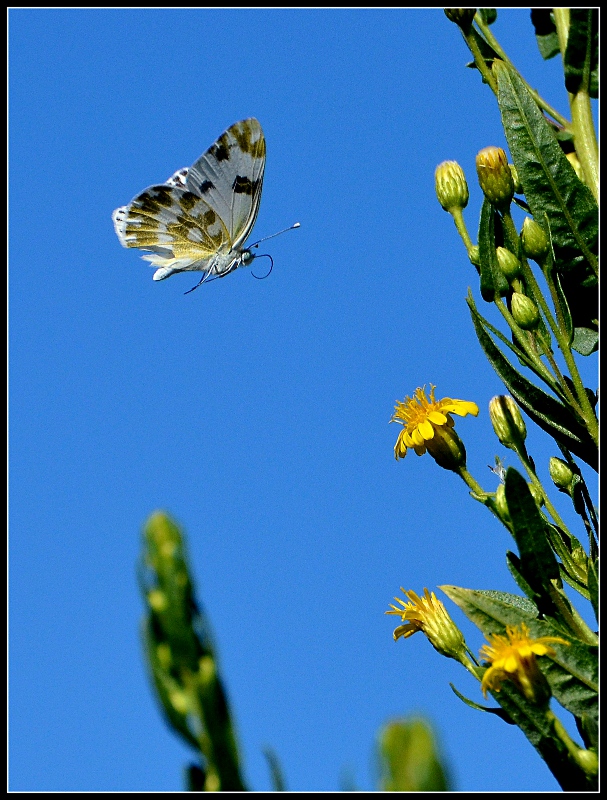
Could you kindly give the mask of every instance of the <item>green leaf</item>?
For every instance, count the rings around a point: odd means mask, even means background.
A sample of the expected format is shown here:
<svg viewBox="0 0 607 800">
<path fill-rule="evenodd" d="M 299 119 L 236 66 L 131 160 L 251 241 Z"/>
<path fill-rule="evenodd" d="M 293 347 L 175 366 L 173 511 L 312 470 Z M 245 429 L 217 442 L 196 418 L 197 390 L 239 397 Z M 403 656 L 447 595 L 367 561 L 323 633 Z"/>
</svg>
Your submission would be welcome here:
<svg viewBox="0 0 607 800">
<path fill-rule="evenodd" d="M 534 499 L 524 478 L 514 468 L 509 467 L 506 473 L 505 486 L 506 501 L 520 558 L 519 567 L 521 575 L 534 593 L 533 600 L 542 614 L 555 615 L 555 610 L 550 591 L 552 580 L 559 578 L 559 567 L 546 536 L 545 526 Z"/>
<path fill-rule="evenodd" d="M 379 735 L 379 751 L 381 770 L 381 791 L 402 791 L 427 792 L 449 791 L 446 772 L 431 728 L 427 721 L 419 717 L 392 721 L 385 725 Z"/>
<path fill-rule="evenodd" d="M 598 350 L 599 335 L 597 330 L 584 327 L 575 327 L 575 334 L 572 343 L 572 348 L 582 355 L 587 356 Z"/>
<path fill-rule="evenodd" d="M 504 129 L 512 157 L 528 203 L 535 218 L 541 220 L 546 213 L 550 220 L 556 267 L 559 271 L 575 270 L 582 282 L 589 267 L 596 273 L 598 269 L 596 256 L 598 239 L 598 209 L 590 191 L 578 178 L 565 156 L 548 123 L 516 71 L 501 61 L 495 60 L 493 67 L 498 86 L 498 100 Z"/>
<path fill-rule="evenodd" d="M 482 207 L 478 235 L 478 240 L 480 267 L 480 287 L 482 298 L 488 302 L 493 302 L 496 291 L 502 296 L 509 294 L 510 290 L 509 284 L 498 264 L 496 247 L 503 245 L 503 238 L 501 218 L 485 197 Z"/>
<path fill-rule="evenodd" d="M 537 618 L 538 611 L 535 605 L 526 598 L 506 593 L 489 590 L 474 590 L 448 585 L 441 585 L 440 588 L 486 636 L 496 633 L 502 633 L 507 625 L 518 625 L 522 622 L 528 624 Z"/>
<path fill-rule="evenodd" d="M 577 455 L 596 470 L 598 466 L 598 456 L 597 449 L 586 429 L 578 422 L 569 408 L 548 395 L 515 370 L 485 331 L 482 319 L 475 307 L 470 296 L 468 302 L 477 337 L 482 348 L 493 368 L 516 400 L 536 424 L 565 447 Z"/>
<path fill-rule="evenodd" d="M 564 791 L 597 791 L 597 778 L 589 778 L 569 756 L 564 744 L 555 734 L 544 710 L 531 703 L 510 683 L 504 681 L 499 692 L 491 692 L 493 697 L 522 731 L 544 760 Z"/>
<path fill-rule="evenodd" d="M 576 95 L 580 90 L 588 92 L 592 98 L 598 98 L 598 8 L 570 8 L 570 24 L 564 60 L 565 76 L 565 85 L 569 93 Z"/>
<path fill-rule="evenodd" d="M 501 708 L 496 708 L 484 706 L 475 702 L 468 698 L 458 691 L 452 683 L 449 683 L 450 687 L 459 699 L 471 708 L 496 715 L 508 724 L 515 724 L 510 718 L 508 714 Z"/>
<path fill-rule="evenodd" d="M 527 582 L 523 577 L 521 573 L 520 559 L 516 554 L 511 551 L 506 551 L 506 559 L 508 568 L 516 583 L 526 596 L 526 597 L 531 599 L 534 595 L 534 592 Z"/>
<path fill-rule="evenodd" d="M 559 53 L 560 49 L 557 31 L 552 15 L 552 9 L 547 8 L 543 9 L 531 9 L 531 21 L 534 26 L 537 43 L 541 55 L 544 60 L 548 60 Z"/>
<path fill-rule="evenodd" d="M 590 599 L 594 612 L 596 620 L 598 621 L 598 595 L 599 585 L 598 558 L 596 559 L 588 558 L 588 590 L 590 595 Z"/>
</svg>

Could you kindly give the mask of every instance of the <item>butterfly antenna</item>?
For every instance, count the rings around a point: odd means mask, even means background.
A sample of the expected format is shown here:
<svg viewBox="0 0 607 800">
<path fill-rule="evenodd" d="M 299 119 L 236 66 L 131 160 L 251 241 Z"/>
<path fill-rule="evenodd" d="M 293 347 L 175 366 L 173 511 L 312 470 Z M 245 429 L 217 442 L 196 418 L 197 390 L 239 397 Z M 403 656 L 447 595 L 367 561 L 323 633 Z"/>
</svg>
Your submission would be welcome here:
<svg viewBox="0 0 607 800">
<path fill-rule="evenodd" d="M 248 250 L 249 249 L 256 247 L 262 242 L 275 237 L 283 233 L 296 228 L 300 227 L 300 223 L 296 221 L 296 223 L 289 227 L 267 237 L 262 238 L 255 243 L 249 246 Z"/>
<path fill-rule="evenodd" d="M 256 259 L 264 257 L 268 257 L 269 258 L 271 263 L 270 268 L 266 275 L 264 276 L 256 276 L 252 271 L 251 273 L 254 278 L 259 279 L 263 279 L 267 278 L 270 274 L 273 268 L 273 261 L 272 257 L 268 254 L 261 254 L 255 256 Z"/>
</svg>

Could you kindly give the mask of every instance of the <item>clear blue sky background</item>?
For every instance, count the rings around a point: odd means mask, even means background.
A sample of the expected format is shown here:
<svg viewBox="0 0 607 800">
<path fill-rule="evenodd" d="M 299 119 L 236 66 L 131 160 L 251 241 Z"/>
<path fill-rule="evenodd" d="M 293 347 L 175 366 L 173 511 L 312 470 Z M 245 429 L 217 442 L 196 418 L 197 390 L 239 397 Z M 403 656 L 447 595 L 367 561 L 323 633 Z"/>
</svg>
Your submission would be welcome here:
<svg viewBox="0 0 607 800">
<path fill-rule="evenodd" d="M 482 198 L 474 179 L 474 157 L 485 145 L 505 145 L 496 105 L 475 71 L 464 68 L 470 57 L 458 30 L 439 10 L 31 10 L 10 12 L 11 651 L 11 790 L 180 790 L 189 750 L 164 726 L 148 684 L 138 632 L 142 608 L 135 577 L 142 523 L 158 507 L 171 513 L 186 529 L 199 597 L 212 621 L 251 789 L 271 788 L 263 746 L 274 747 L 292 790 L 335 790 L 352 781 L 362 790 L 376 787 L 375 736 L 387 719 L 422 711 L 433 720 L 457 790 L 550 791 L 558 785 L 519 730 L 463 705 L 447 684 L 482 702 L 478 686 L 456 663 L 439 657 L 422 634 L 393 643 L 394 618 L 383 615 L 401 585 L 419 591 L 442 584 L 516 591 L 503 557 L 513 542 L 454 475 L 438 468 L 429 456 L 395 462 L 392 449 L 399 427 L 388 424 L 396 400 L 431 382 L 439 394 L 477 401 L 482 414 L 457 421 L 473 473 L 489 491 L 498 483 L 486 466 L 505 453 L 491 432 L 486 403 L 503 389 L 479 349 L 464 300 L 469 284 L 478 298 L 477 280 L 450 219 L 434 198 L 434 169 L 444 159 L 458 159 L 468 174 L 472 194 L 466 220 L 474 237 Z M 110 213 L 145 188 L 193 162 L 231 123 L 253 114 L 261 121 L 267 140 L 267 167 L 255 237 L 266 236 L 299 220 L 302 228 L 267 243 L 276 265 L 269 279 L 257 282 L 246 268 L 184 297 L 192 275 L 153 283 L 151 267 L 118 244 Z M 567 114 L 559 58 L 544 64 L 537 50 L 527 10 L 501 11 L 495 33 L 531 83 Z M 531 432 L 531 448 L 543 478 L 554 449 L 545 435 Z M 475 651 L 484 640 L 455 607 L 449 606 Z M 566 516 L 568 503 L 559 495 L 554 502 Z M 595 361 L 584 365 L 594 386 Z"/>
</svg>

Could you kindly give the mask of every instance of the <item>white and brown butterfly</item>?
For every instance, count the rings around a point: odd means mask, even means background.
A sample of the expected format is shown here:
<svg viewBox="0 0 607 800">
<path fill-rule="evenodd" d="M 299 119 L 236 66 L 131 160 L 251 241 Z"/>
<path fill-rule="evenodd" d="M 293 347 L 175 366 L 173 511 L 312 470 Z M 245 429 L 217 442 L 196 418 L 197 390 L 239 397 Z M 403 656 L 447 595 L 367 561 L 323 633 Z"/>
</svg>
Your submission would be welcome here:
<svg viewBox="0 0 607 800">
<path fill-rule="evenodd" d="M 116 209 L 112 216 L 116 232 L 122 245 L 151 252 L 141 257 L 157 268 L 152 279 L 159 281 L 179 272 L 198 271 L 203 273 L 198 285 L 210 279 L 223 277 L 240 267 L 249 265 L 256 256 L 244 244 L 254 226 L 260 203 L 266 156 L 266 144 L 261 126 L 254 117 L 233 124 L 218 139 L 191 167 L 180 169 L 163 184 L 151 186 L 136 196 L 128 205 Z"/>
</svg>

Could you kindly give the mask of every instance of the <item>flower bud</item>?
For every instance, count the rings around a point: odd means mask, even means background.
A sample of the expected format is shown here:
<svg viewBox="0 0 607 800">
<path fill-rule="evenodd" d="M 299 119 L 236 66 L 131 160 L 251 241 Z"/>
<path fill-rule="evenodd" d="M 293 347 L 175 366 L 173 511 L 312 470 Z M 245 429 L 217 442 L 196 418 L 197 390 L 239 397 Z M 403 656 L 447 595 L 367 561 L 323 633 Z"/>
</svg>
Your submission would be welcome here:
<svg viewBox="0 0 607 800">
<path fill-rule="evenodd" d="M 491 146 L 483 149 L 476 155 L 476 166 L 480 187 L 490 203 L 500 209 L 508 208 L 514 194 L 514 182 L 505 151 L 501 148 Z"/>
<path fill-rule="evenodd" d="M 582 182 L 584 182 L 584 176 L 583 169 L 577 155 L 575 151 L 566 154 L 566 157 L 573 168 L 578 178 Z"/>
<path fill-rule="evenodd" d="M 444 9 L 444 12 L 448 19 L 456 24 L 465 30 L 469 29 L 476 13 L 476 9 L 468 8 L 463 9 Z"/>
<path fill-rule="evenodd" d="M 542 493 L 535 484 L 529 482 L 527 484 L 531 494 L 537 506 L 540 507 L 545 504 L 545 499 Z"/>
<path fill-rule="evenodd" d="M 478 245 L 472 245 L 468 250 L 468 257 L 472 264 L 476 266 L 480 266 L 480 253 Z"/>
<path fill-rule="evenodd" d="M 469 198 L 469 191 L 464 173 L 460 165 L 455 161 L 445 161 L 438 165 L 435 172 L 435 185 L 437 197 L 444 210 L 450 212 L 455 208 L 463 209 L 467 205 Z"/>
<path fill-rule="evenodd" d="M 489 414 L 493 428 L 500 442 L 505 446 L 516 451 L 522 447 L 527 434 L 526 427 L 518 406 L 511 396 L 494 396 L 489 403 Z"/>
<path fill-rule="evenodd" d="M 552 481 L 559 490 L 570 494 L 573 488 L 574 476 L 573 472 L 565 461 L 557 457 L 551 457 L 549 463 L 549 471 Z"/>
<path fill-rule="evenodd" d="M 430 439 L 425 441 L 426 448 L 438 465 L 446 469 L 459 473 L 460 469 L 466 465 L 466 453 L 464 445 L 454 428 L 446 426 L 434 427 L 434 436 Z"/>
<path fill-rule="evenodd" d="M 516 167 L 512 164 L 509 165 L 513 181 L 514 187 L 514 194 L 523 194 L 523 188 L 522 184 L 519 179 L 518 174 Z"/>
<path fill-rule="evenodd" d="M 499 484 L 495 494 L 495 503 L 496 509 L 501 519 L 505 522 L 510 522 L 510 517 L 505 495 L 505 484 Z"/>
<path fill-rule="evenodd" d="M 526 217 L 523 224 L 521 234 L 521 238 L 523 250 L 526 256 L 537 261 L 542 259 L 549 252 L 549 241 L 542 227 L 536 221 L 529 217 Z"/>
<path fill-rule="evenodd" d="M 505 277 L 510 281 L 518 277 L 520 273 L 520 262 L 512 252 L 505 248 L 500 246 L 496 250 L 498 264 Z"/>
<path fill-rule="evenodd" d="M 539 312 L 535 303 L 527 296 L 519 292 L 513 292 L 511 300 L 511 313 L 517 324 L 524 330 L 535 330 L 539 321 Z"/>
</svg>

